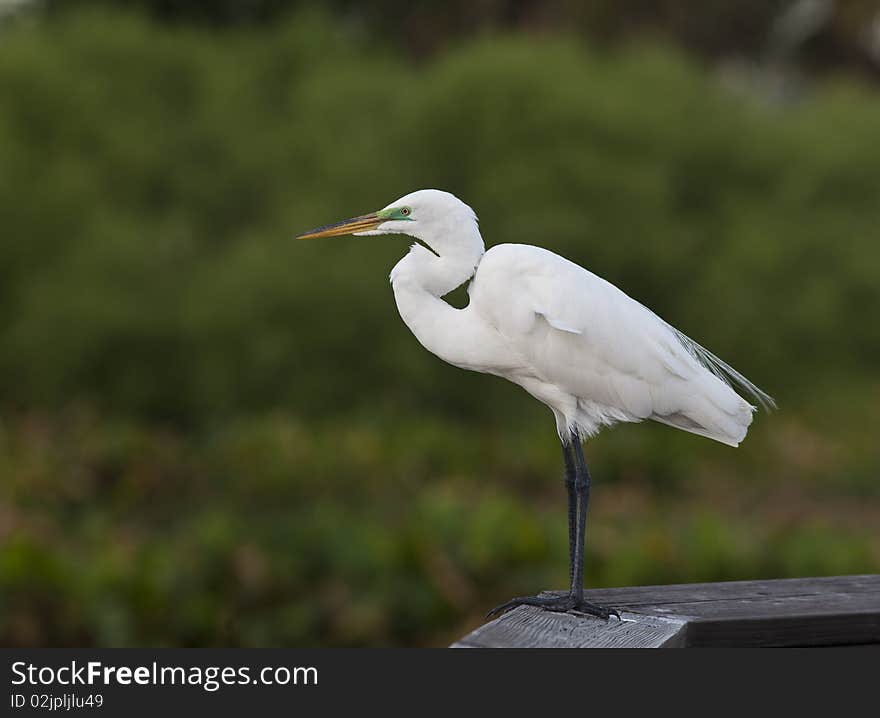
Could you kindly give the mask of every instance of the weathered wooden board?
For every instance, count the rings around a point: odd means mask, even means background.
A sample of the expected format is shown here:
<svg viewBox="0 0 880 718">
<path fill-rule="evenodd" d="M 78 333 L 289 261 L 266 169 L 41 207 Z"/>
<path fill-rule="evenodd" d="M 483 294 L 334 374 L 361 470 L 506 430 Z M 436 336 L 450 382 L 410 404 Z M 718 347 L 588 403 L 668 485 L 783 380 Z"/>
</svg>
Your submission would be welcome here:
<svg viewBox="0 0 880 718">
<path fill-rule="evenodd" d="M 453 645 L 460 648 L 494 647 L 545 648 L 629 647 L 648 648 L 661 647 L 679 642 L 686 624 L 683 620 L 631 614 L 627 612 L 621 612 L 621 621 L 614 619 L 607 621 L 593 617 L 562 613 L 554 613 L 535 607 L 522 606 L 479 628 Z"/>
<path fill-rule="evenodd" d="M 456 643 L 454 647 L 671 647 L 712 646 L 803 646 L 880 644 L 880 575 L 851 576 L 599 589 L 586 591 L 587 600 L 620 609 L 622 620 L 603 620 L 591 616 L 553 613 L 532 607 L 520 607 L 477 629 Z"/>
</svg>

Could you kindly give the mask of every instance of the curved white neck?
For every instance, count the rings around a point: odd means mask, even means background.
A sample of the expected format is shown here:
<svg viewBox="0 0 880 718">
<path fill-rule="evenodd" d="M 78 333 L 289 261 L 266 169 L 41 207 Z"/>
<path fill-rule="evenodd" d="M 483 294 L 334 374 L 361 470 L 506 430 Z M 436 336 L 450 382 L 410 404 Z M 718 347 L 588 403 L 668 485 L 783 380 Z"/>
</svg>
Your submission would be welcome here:
<svg viewBox="0 0 880 718">
<path fill-rule="evenodd" d="M 458 363 L 445 350 L 446 345 L 445 338 L 463 330 L 459 311 L 440 298 L 450 292 L 472 277 L 485 251 L 484 245 L 475 222 L 473 227 L 435 242 L 425 239 L 432 248 L 437 247 L 440 257 L 419 244 L 414 244 L 407 255 L 396 264 L 390 276 L 397 306 L 403 320 L 417 338 L 426 348 L 451 363 Z"/>
<path fill-rule="evenodd" d="M 431 250 L 417 243 L 412 245 L 408 254 L 399 261 L 392 270 L 390 277 L 396 295 L 400 288 L 425 292 L 436 297 L 442 297 L 472 277 L 485 251 L 485 247 L 475 220 L 467 226 L 441 227 L 436 230 L 437 236 L 418 236 Z"/>
</svg>

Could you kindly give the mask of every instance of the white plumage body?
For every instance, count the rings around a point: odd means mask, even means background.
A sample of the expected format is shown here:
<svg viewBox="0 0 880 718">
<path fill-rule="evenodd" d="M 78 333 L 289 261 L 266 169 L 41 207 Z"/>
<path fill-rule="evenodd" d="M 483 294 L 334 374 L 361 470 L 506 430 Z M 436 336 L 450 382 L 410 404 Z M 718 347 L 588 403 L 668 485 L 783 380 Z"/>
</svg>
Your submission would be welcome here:
<svg viewBox="0 0 880 718">
<path fill-rule="evenodd" d="M 755 408 L 735 393 L 732 388 L 698 361 L 674 331 L 656 315 L 605 280 L 552 252 L 529 245 L 499 245 L 485 253 L 469 291 L 473 315 L 499 333 L 513 355 L 521 358 L 519 366 L 501 371 L 485 368 L 518 384 L 553 410 L 560 433 L 575 426 L 582 435 L 591 435 L 607 424 L 652 419 L 735 446 L 744 438 Z"/>
<path fill-rule="evenodd" d="M 519 385 L 553 411 L 560 436 L 564 439 L 576 428 L 582 437 L 594 434 L 605 425 L 651 419 L 737 447 L 747 433 L 755 407 L 736 393 L 727 381 L 735 382 L 759 402 L 768 404 L 773 401 L 750 382 L 609 282 L 546 249 L 530 245 L 500 244 L 485 252 L 473 213 L 462 203 L 467 212 L 455 212 L 457 232 L 453 238 L 449 227 L 443 240 L 426 232 L 420 237 L 437 255 L 416 243 L 391 274 L 400 315 L 423 345 L 443 360 L 463 368 L 501 376 Z M 452 307 L 440 298 L 472 276 L 469 305 L 462 310 Z M 394 204 L 412 203 L 414 216 L 418 211 L 418 199 L 410 195 Z M 470 227 L 463 219 L 470 215 Z"/>
</svg>

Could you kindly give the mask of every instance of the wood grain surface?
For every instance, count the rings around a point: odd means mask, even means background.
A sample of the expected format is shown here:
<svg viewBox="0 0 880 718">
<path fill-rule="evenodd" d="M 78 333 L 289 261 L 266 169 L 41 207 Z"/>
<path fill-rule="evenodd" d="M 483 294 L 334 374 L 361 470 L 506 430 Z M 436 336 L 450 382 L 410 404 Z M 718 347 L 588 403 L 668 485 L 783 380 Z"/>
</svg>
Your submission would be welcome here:
<svg viewBox="0 0 880 718">
<path fill-rule="evenodd" d="M 605 620 L 581 614 L 553 613 L 538 608 L 522 606 L 478 628 L 455 643 L 452 647 L 638 647 L 757 646 L 819 646 L 865 644 L 880 644 L 880 575 L 848 576 L 597 589 L 585 592 L 588 601 L 620 609 L 622 620 Z"/>
</svg>

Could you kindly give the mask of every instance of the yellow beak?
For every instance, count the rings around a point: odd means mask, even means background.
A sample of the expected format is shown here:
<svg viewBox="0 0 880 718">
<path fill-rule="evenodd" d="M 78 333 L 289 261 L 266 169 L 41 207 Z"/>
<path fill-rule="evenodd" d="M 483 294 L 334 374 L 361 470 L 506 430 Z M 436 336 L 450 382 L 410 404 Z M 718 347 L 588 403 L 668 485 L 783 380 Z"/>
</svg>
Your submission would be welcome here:
<svg viewBox="0 0 880 718">
<path fill-rule="evenodd" d="M 340 236 L 373 229 L 385 220 L 380 218 L 376 212 L 344 220 L 339 222 L 315 228 L 304 233 L 297 235 L 295 239 L 305 239 Z"/>
</svg>

